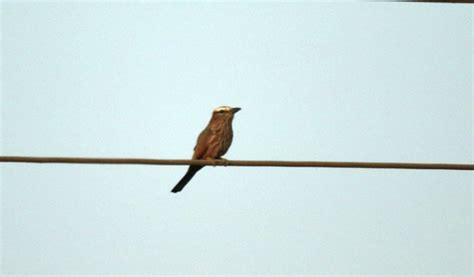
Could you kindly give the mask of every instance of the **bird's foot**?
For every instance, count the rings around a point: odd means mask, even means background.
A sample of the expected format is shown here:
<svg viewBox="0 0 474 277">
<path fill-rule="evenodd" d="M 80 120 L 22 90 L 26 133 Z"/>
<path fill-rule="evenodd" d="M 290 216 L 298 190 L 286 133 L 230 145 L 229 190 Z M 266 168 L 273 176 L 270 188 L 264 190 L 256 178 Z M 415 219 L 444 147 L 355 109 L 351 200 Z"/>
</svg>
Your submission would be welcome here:
<svg viewBox="0 0 474 277">
<path fill-rule="evenodd" d="M 213 167 L 216 167 L 217 166 L 219 162 L 218 159 L 208 158 L 205 159 L 213 162 Z"/>
<path fill-rule="evenodd" d="M 218 158 L 218 160 L 222 161 L 224 166 L 228 166 L 229 165 L 229 161 L 227 159 L 223 158 Z"/>
</svg>

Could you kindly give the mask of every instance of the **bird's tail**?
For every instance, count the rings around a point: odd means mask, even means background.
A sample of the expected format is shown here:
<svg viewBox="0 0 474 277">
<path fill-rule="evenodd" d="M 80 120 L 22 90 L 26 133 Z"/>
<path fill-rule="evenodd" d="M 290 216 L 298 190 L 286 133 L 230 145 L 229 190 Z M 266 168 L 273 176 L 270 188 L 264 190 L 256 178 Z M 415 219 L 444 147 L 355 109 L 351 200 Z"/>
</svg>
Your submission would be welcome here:
<svg viewBox="0 0 474 277">
<path fill-rule="evenodd" d="M 193 165 L 189 167 L 186 173 L 173 189 L 172 188 L 171 192 L 176 193 L 182 190 L 186 185 L 192 178 L 203 166 L 199 166 Z"/>
</svg>

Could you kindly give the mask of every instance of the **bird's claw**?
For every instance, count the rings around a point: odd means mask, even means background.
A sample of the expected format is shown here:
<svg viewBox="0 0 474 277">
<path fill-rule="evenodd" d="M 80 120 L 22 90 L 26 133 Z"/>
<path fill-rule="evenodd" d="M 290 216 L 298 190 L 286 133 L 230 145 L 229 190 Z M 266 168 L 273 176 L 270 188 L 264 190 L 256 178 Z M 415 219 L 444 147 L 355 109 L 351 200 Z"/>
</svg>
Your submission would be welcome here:
<svg viewBox="0 0 474 277">
<path fill-rule="evenodd" d="M 223 164 L 226 168 L 229 164 L 229 161 L 227 159 L 223 158 L 219 158 L 218 160 L 220 160 Z"/>
<path fill-rule="evenodd" d="M 208 158 L 205 160 L 212 161 L 212 166 L 215 167 L 219 164 L 219 159 L 216 159 Z"/>
<path fill-rule="evenodd" d="M 227 159 L 221 158 L 217 158 L 216 161 L 219 161 L 222 165 L 227 166 L 229 165 L 229 161 Z"/>
<path fill-rule="evenodd" d="M 215 167 L 219 165 L 228 166 L 229 164 L 228 160 L 224 158 L 220 158 L 212 159 L 209 158 L 208 160 L 211 160 L 213 163 L 213 167 Z"/>
</svg>

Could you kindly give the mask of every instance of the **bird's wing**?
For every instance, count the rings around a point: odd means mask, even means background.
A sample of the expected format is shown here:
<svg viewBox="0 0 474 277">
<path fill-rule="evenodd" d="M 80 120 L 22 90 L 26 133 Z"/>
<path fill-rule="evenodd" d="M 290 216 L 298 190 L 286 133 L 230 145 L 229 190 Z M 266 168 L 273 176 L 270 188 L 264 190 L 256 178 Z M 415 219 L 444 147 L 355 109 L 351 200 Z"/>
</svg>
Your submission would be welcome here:
<svg viewBox="0 0 474 277">
<path fill-rule="evenodd" d="M 211 135 L 210 129 L 208 128 L 207 128 L 202 131 L 198 137 L 196 145 L 194 149 L 194 153 L 192 159 L 199 159 L 203 158 L 203 157 L 207 151 L 209 144 L 209 139 Z"/>
</svg>

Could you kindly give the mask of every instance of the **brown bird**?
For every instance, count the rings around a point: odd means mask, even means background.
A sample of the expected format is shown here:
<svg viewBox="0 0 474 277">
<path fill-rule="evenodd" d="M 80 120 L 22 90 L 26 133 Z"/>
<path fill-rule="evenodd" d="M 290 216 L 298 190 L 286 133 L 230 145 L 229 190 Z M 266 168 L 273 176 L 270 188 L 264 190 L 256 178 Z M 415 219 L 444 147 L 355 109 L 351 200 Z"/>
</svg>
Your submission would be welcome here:
<svg viewBox="0 0 474 277">
<path fill-rule="evenodd" d="M 212 116 L 206 128 L 199 134 L 192 159 L 202 160 L 211 159 L 220 159 L 228 150 L 232 142 L 233 137 L 232 122 L 235 114 L 242 109 L 237 107 L 233 108 L 228 106 L 222 106 L 213 110 Z M 203 166 L 197 165 L 190 165 L 186 173 L 173 189 L 170 191 L 174 193 L 181 191 L 184 187 Z"/>
</svg>

